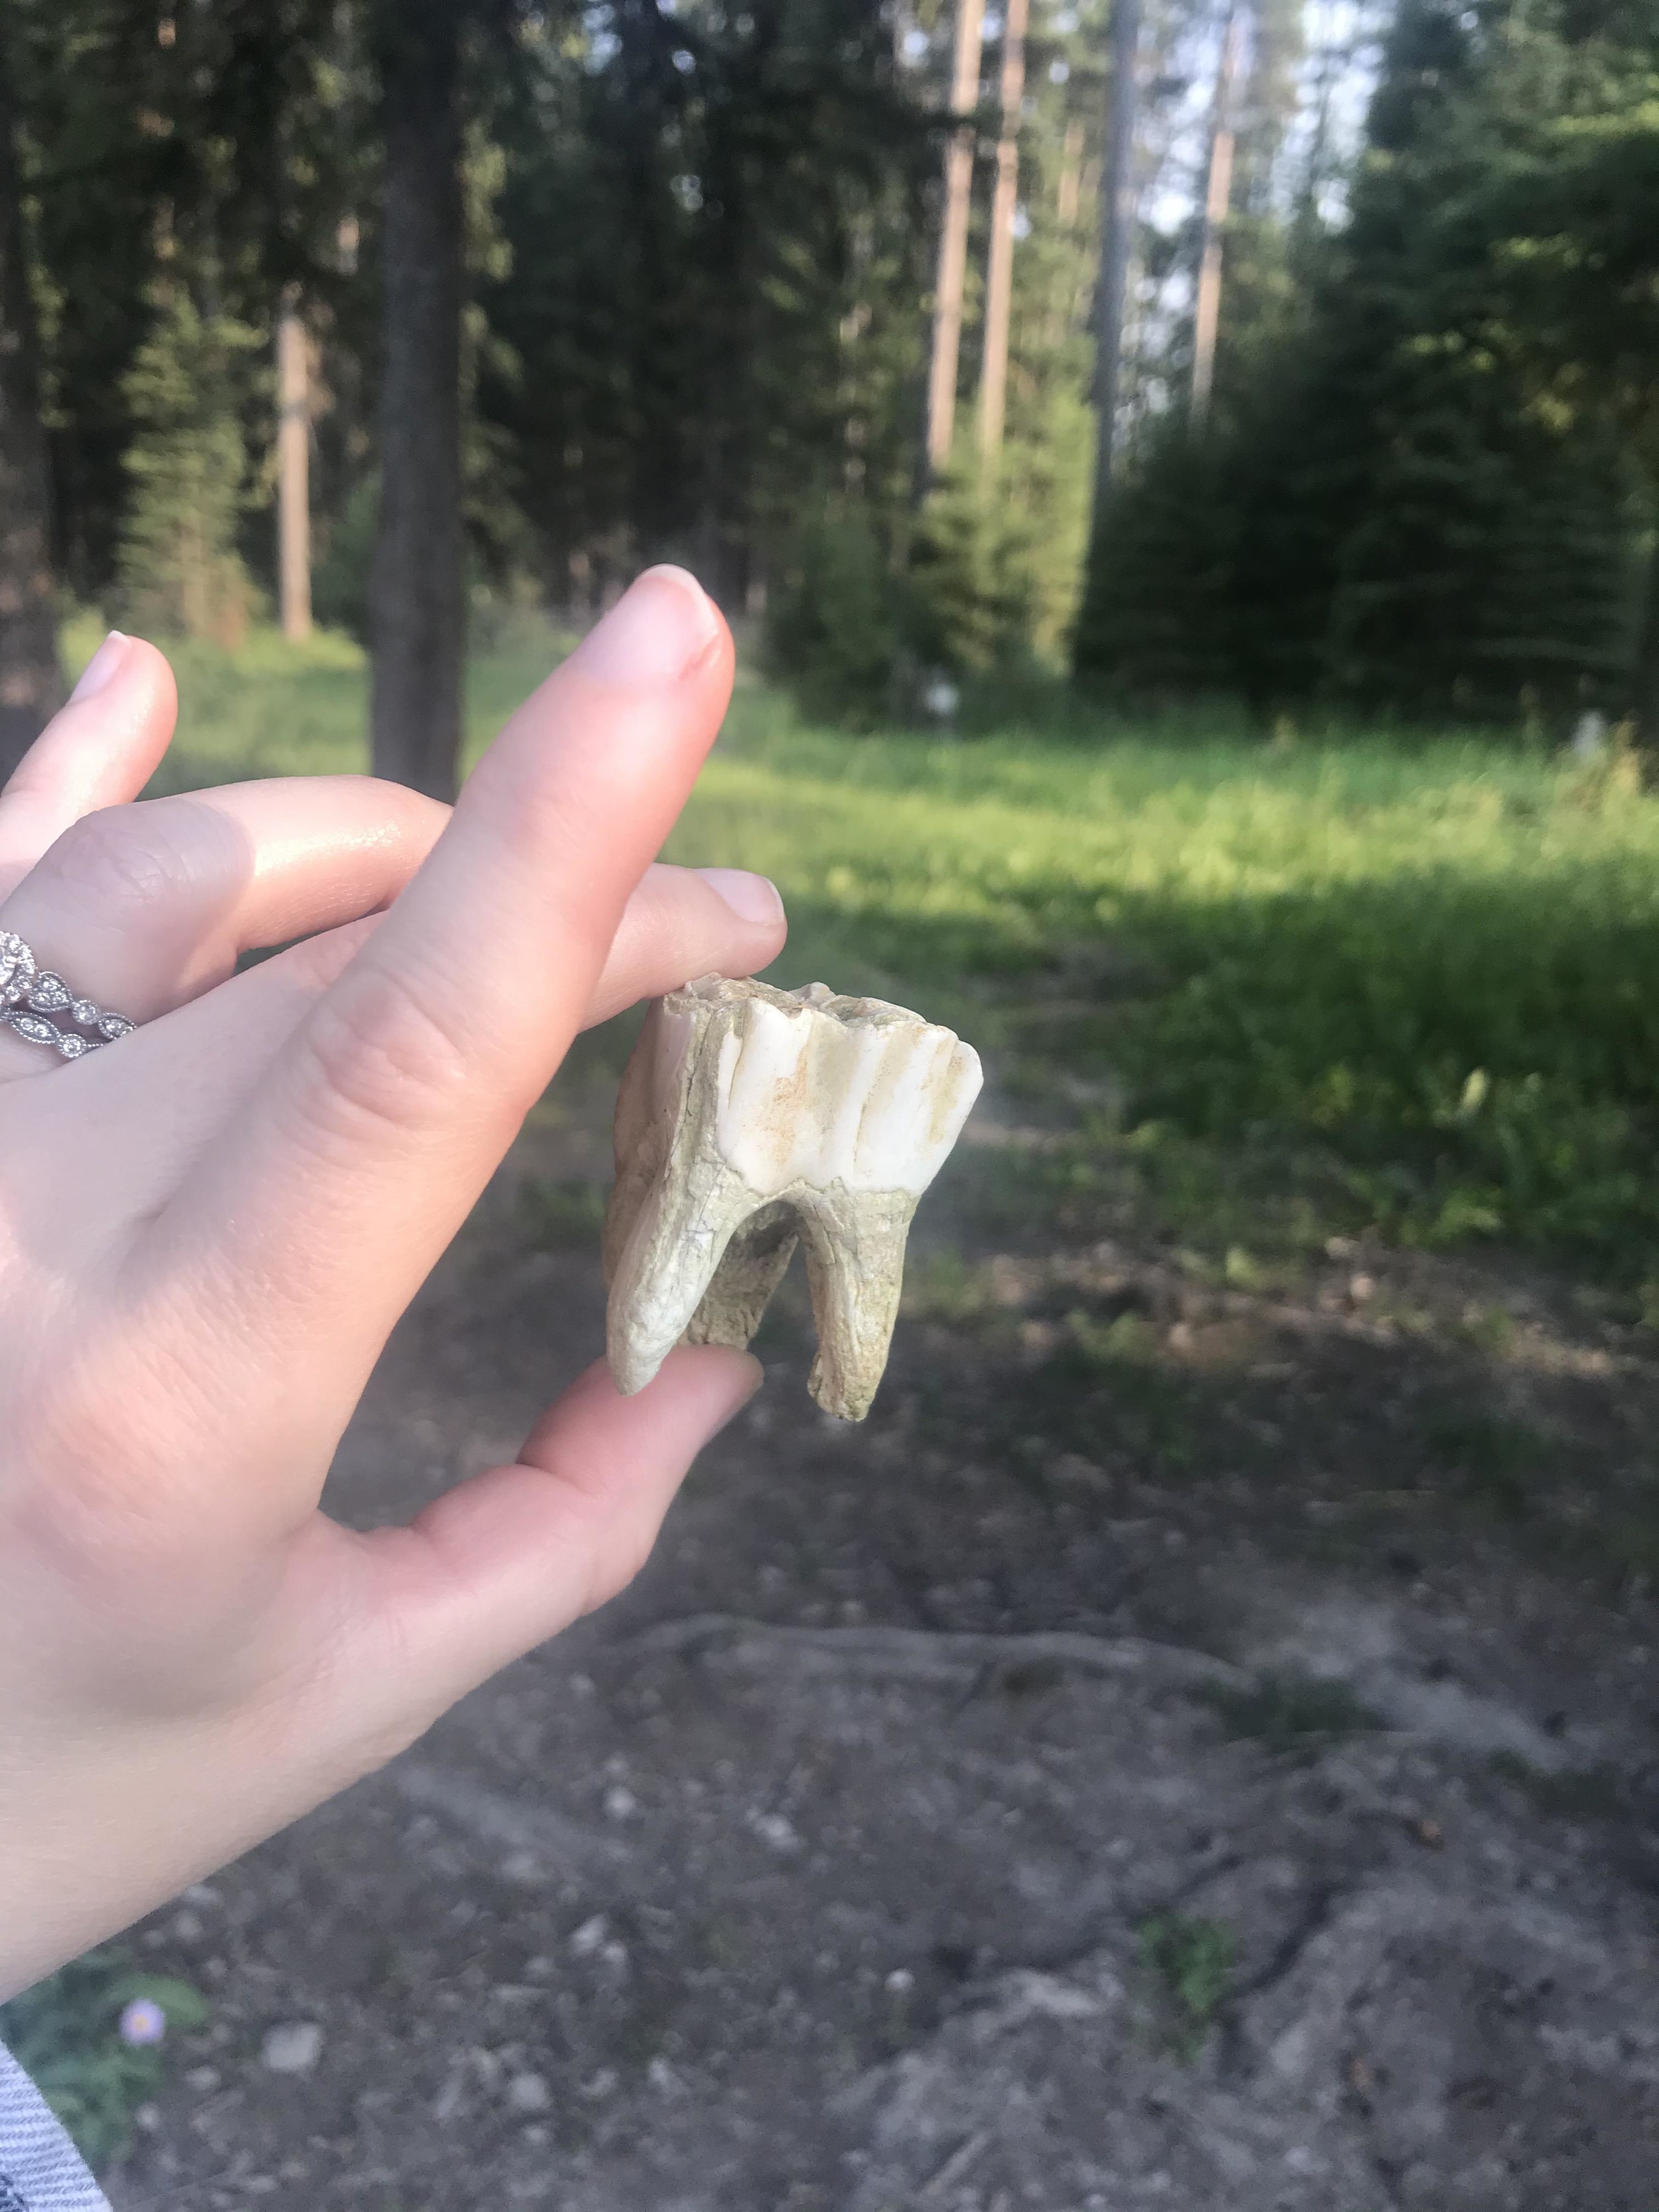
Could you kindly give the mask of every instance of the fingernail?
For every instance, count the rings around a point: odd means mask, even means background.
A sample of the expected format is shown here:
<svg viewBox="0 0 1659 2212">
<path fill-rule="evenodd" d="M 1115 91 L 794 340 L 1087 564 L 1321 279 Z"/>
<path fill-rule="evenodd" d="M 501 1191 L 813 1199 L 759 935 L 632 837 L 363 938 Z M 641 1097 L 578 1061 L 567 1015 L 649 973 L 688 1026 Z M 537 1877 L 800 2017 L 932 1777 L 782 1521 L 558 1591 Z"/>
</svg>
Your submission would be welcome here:
<svg viewBox="0 0 1659 2212">
<path fill-rule="evenodd" d="M 709 867 L 696 871 L 730 908 L 745 923 L 758 926 L 773 926 L 785 918 L 782 897 L 770 880 L 760 875 L 736 869 Z"/>
<path fill-rule="evenodd" d="M 104 688 L 117 673 L 131 641 L 125 634 L 111 629 L 82 673 L 70 695 L 71 703 L 88 698 Z"/>
<path fill-rule="evenodd" d="M 645 572 L 575 650 L 570 663 L 596 682 L 622 684 L 651 684 L 678 680 L 698 661 L 718 634 L 720 617 L 696 580 L 684 569 L 662 565 Z"/>
</svg>

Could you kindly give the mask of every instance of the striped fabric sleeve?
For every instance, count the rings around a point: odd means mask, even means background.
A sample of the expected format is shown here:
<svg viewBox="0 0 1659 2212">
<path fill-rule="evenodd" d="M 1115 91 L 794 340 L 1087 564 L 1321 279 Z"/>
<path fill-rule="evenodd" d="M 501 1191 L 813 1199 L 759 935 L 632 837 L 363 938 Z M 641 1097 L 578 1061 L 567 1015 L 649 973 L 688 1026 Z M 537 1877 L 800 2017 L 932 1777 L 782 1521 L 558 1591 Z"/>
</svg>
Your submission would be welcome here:
<svg viewBox="0 0 1659 2212">
<path fill-rule="evenodd" d="M 0 2045 L 0 2212 L 111 2212 L 106 2200 L 54 2116 L 15 2059 Z"/>
</svg>

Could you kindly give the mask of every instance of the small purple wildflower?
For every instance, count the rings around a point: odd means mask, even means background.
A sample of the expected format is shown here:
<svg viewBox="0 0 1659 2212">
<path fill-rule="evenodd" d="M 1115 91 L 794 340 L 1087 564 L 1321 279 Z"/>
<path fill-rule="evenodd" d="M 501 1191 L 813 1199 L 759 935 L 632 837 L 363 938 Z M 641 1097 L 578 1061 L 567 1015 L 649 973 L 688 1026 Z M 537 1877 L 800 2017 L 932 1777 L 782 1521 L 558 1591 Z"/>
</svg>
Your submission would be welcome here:
<svg viewBox="0 0 1659 2212">
<path fill-rule="evenodd" d="M 166 2015 L 161 2006 L 151 1999 L 140 1997 L 129 2002 L 121 2014 L 118 2028 L 121 2039 L 131 2046 L 147 2046 L 159 2044 L 163 2040 L 166 2031 Z"/>
</svg>

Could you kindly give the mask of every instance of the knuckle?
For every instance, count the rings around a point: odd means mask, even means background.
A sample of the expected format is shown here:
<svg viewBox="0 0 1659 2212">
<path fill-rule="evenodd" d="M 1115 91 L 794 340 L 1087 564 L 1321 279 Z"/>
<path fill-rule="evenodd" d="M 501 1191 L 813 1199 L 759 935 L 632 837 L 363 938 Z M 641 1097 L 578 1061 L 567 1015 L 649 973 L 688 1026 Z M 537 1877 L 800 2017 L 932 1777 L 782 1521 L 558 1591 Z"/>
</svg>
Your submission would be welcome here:
<svg viewBox="0 0 1659 2212">
<path fill-rule="evenodd" d="M 194 871 L 176 827 L 160 805 L 150 808 L 127 806 L 107 808 L 83 817 L 58 837 L 43 865 L 52 879 L 79 904 L 119 917 L 149 911 L 191 884 Z"/>
<path fill-rule="evenodd" d="M 463 1039 L 409 987 L 381 981 L 373 993 L 325 999 L 315 1008 L 304 1036 L 303 1048 L 308 1064 L 301 1090 L 313 1119 L 349 1137 L 368 1126 L 407 1132 L 431 1123 L 466 1096 L 473 1073 Z"/>
</svg>

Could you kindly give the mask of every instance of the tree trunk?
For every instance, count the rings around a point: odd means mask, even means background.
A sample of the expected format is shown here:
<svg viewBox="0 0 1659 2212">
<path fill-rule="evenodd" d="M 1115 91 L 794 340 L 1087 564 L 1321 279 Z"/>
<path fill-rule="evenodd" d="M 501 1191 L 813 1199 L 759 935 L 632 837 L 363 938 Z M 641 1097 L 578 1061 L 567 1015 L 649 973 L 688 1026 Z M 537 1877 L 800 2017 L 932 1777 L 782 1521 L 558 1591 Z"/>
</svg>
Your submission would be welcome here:
<svg viewBox="0 0 1659 2212">
<path fill-rule="evenodd" d="M 1638 741 L 1648 754 L 1659 757 L 1659 544 L 1657 540 L 1648 559 L 1632 687 L 1632 701 Z"/>
<path fill-rule="evenodd" d="M 953 132 L 946 152 L 945 207 L 939 247 L 933 317 L 927 419 L 927 454 L 930 469 L 936 475 L 949 461 L 953 441 L 975 128 L 964 123 Z M 954 115 L 969 114 L 978 105 L 983 0 L 957 0 L 951 100 Z"/>
<path fill-rule="evenodd" d="M 1008 0 L 1003 34 L 1000 86 L 1001 134 L 998 147 L 988 274 L 985 329 L 978 432 L 981 456 L 989 461 L 1000 452 L 1004 434 L 1012 305 L 1012 287 L 1018 182 L 1018 139 L 1024 81 L 1024 43 L 1030 0 Z"/>
<path fill-rule="evenodd" d="M 0 782 L 4 781 L 64 698 L 56 643 L 54 592 L 51 563 L 51 492 L 46 441 L 40 417 L 38 338 L 28 276 L 9 59 L 0 45 Z"/>
<path fill-rule="evenodd" d="M 1097 337 L 1096 393 L 1099 422 L 1091 538 L 1099 540 L 1109 505 L 1116 445 L 1116 418 L 1120 389 L 1124 319 L 1135 205 L 1133 154 L 1136 111 L 1136 64 L 1141 0 L 1116 0 L 1113 21 L 1108 142 L 1102 169 L 1101 264 L 1096 308 Z"/>
<path fill-rule="evenodd" d="M 276 329 L 278 421 L 277 438 L 279 592 L 282 629 L 288 638 L 303 641 L 312 631 L 311 540 L 308 483 L 310 434 L 309 339 L 298 309 L 298 299 L 291 291 L 284 299 Z"/>
<path fill-rule="evenodd" d="M 1230 208 L 1235 147 L 1231 108 L 1241 25 L 1236 5 L 1229 9 L 1217 77 L 1195 302 L 1189 422 L 1194 431 L 1203 428 L 1212 392 L 1222 283 L 1223 232 Z"/>
<path fill-rule="evenodd" d="M 371 589 L 374 671 L 372 725 L 374 772 L 443 799 L 455 795 L 460 741 L 465 610 L 461 475 L 460 330 L 463 283 L 461 58 L 462 0 L 384 0 L 379 37 L 386 155 L 383 210 L 383 358 L 380 412 L 380 506 Z"/>
</svg>

